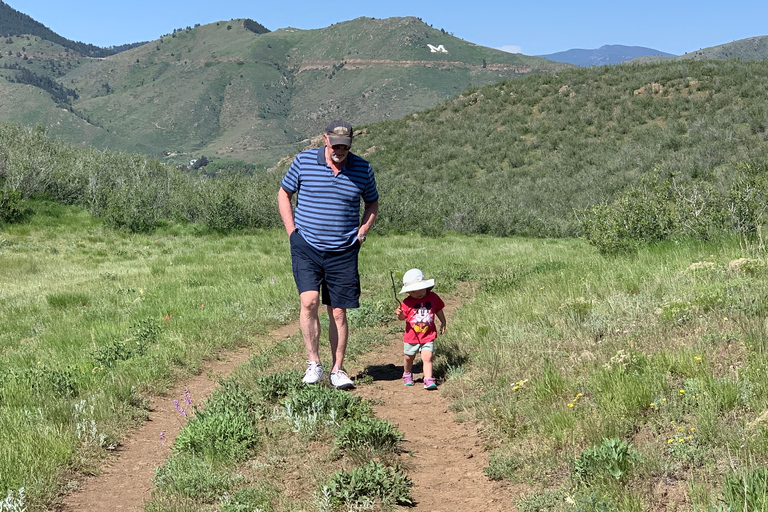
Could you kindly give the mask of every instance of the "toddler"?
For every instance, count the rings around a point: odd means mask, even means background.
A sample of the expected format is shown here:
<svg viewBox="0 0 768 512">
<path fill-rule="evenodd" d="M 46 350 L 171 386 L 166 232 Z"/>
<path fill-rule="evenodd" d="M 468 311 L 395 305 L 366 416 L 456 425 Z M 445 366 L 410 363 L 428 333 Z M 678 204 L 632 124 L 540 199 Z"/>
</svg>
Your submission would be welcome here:
<svg viewBox="0 0 768 512">
<path fill-rule="evenodd" d="M 431 291 L 434 285 L 434 279 L 425 280 L 422 272 L 418 269 L 411 269 L 403 276 L 403 287 L 399 293 L 407 293 L 408 297 L 403 300 L 395 311 L 397 319 L 407 321 L 403 338 L 404 344 L 404 368 L 403 381 L 406 386 L 413 386 L 412 366 L 417 353 L 421 353 L 424 373 L 424 388 L 428 390 L 438 389 L 432 374 L 432 358 L 434 350 L 434 342 L 438 333 L 435 322 L 435 315 L 439 319 L 441 324 L 439 330 L 441 335 L 445 333 L 446 320 L 443 310 L 444 304 L 438 295 Z"/>
</svg>

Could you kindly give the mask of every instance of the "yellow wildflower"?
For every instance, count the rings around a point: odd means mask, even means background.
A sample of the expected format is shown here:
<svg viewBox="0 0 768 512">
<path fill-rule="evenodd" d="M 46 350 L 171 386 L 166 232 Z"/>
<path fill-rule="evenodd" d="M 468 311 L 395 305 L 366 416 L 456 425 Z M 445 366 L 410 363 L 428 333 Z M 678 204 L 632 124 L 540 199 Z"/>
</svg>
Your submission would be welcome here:
<svg viewBox="0 0 768 512">
<path fill-rule="evenodd" d="M 573 408 L 574 406 L 574 404 L 573 403 L 569 403 L 566 405 L 570 408 Z"/>
<path fill-rule="evenodd" d="M 674 440 L 670 438 L 667 442 L 669 443 L 667 444 L 670 444 L 674 442 Z"/>
</svg>

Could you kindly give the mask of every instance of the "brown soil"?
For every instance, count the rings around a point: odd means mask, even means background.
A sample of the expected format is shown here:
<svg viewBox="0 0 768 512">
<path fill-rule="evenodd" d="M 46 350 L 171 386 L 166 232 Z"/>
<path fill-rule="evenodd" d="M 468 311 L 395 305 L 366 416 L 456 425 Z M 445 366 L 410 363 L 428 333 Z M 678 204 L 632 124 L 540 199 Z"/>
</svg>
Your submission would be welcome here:
<svg viewBox="0 0 768 512">
<path fill-rule="evenodd" d="M 413 387 L 403 386 L 402 379 L 402 336 L 392 335 L 382 350 L 367 354 L 348 364 L 348 370 L 351 375 L 366 373 L 374 378 L 373 385 L 362 385 L 352 392 L 374 401 L 377 416 L 394 424 L 405 436 L 404 453 L 400 456 L 413 481 L 414 510 L 433 512 L 477 509 L 486 512 L 514 511 L 513 498 L 520 490 L 510 486 L 488 480 L 482 470 L 489 463 L 476 423 L 457 422 L 440 390 L 430 391 L 424 390 L 421 375 L 415 374 L 417 381 Z M 171 454 L 170 448 L 183 423 L 173 403 L 174 397 L 184 406 L 184 389 L 201 401 L 212 392 L 218 377 L 227 375 L 239 365 L 248 360 L 250 349 L 241 349 L 229 354 L 221 360 L 210 363 L 202 374 L 188 378 L 173 389 L 169 396 L 153 399 L 148 421 L 125 441 L 106 462 L 101 473 L 82 482 L 79 489 L 65 498 L 62 510 L 83 512 L 124 511 L 139 512 L 151 495 L 155 468 L 161 466 Z M 454 296 L 444 296 L 449 330 L 451 316 L 458 306 L 462 293 L 460 289 Z M 298 324 L 292 324 L 270 334 L 275 340 L 299 332 Z M 418 371 L 421 365 L 417 362 L 413 370 Z M 160 432 L 164 432 L 164 439 L 160 440 Z M 435 349 L 439 351 L 439 338 Z"/>
</svg>

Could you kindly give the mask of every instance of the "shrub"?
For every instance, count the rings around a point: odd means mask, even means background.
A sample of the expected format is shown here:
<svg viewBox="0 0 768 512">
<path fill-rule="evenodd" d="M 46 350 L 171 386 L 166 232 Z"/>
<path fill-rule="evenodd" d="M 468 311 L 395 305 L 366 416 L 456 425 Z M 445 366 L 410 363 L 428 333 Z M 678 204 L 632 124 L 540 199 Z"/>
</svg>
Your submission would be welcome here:
<svg viewBox="0 0 768 512">
<path fill-rule="evenodd" d="M 336 446 L 341 449 L 358 457 L 369 459 L 379 454 L 388 453 L 396 453 L 399 449 L 403 436 L 393 425 L 386 421 L 378 418 L 363 417 L 358 420 L 347 422 L 341 425 L 336 432 Z"/>
<path fill-rule="evenodd" d="M 19 192 L 6 189 L 7 190 L 0 191 L 0 222 L 8 223 L 21 222 L 29 213 L 29 208 L 25 205 Z"/>
<path fill-rule="evenodd" d="M 314 415 L 322 419 L 328 419 L 332 416 L 336 421 L 361 419 L 370 415 L 372 410 L 369 403 L 358 397 L 339 390 L 318 386 L 308 386 L 302 388 L 294 395 L 284 400 L 284 405 L 291 415 L 305 416 Z"/>
<path fill-rule="evenodd" d="M 324 494 L 333 507 L 351 506 L 377 502 L 386 505 L 413 505 L 410 490 L 413 483 L 399 466 L 395 467 L 386 466 L 376 461 L 371 461 L 365 465 L 348 471 L 335 472 L 322 487 Z"/>
<path fill-rule="evenodd" d="M 260 377 L 257 382 L 258 387 L 257 390 L 261 398 L 268 403 L 276 403 L 287 396 L 295 393 L 299 390 L 304 387 L 301 380 L 302 376 L 301 372 L 297 370 L 291 370 L 275 374 L 270 374 Z"/>
<path fill-rule="evenodd" d="M 611 477 L 617 480 L 623 480 L 629 471 L 639 459 L 637 452 L 623 440 L 616 438 L 604 439 L 601 445 L 595 445 L 585 451 L 575 460 L 574 475 L 577 481 L 585 484 L 591 481 Z"/>
<path fill-rule="evenodd" d="M 667 239 L 673 233 L 674 223 L 674 209 L 664 196 L 664 189 L 650 190 L 635 187 L 611 203 L 594 206 L 587 211 L 582 220 L 581 227 L 588 242 L 596 247 L 601 254 L 614 254 L 634 251 L 639 243 L 655 242 Z"/>
<path fill-rule="evenodd" d="M 173 448 L 175 452 L 201 456 L 207 460 L 226 462 L 245 460 L 259 445 L 262 436 L 256 424 L 255 401 L 254 397 L 243 389 L 233 381 L 226 381 L 205 404 L 205 408 L 195 410 L 195 414 L 177 436 Z"/>
</svg>

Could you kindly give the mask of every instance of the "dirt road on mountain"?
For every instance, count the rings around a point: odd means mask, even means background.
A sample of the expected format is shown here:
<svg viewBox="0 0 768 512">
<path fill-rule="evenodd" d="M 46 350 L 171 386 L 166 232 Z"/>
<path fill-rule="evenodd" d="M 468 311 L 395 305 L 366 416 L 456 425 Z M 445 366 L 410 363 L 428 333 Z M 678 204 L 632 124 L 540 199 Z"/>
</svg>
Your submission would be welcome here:
<svg viewBox="0 0 768 512">
<path fill-rule="evenodd" d="M 470 422 L 457 423 L 441 390 L 430 391 L 424 390 L 420 374 L 414 373 L 418 381 L 413 387 L 405 387 L 401 381 L 403 360 L 401 335 L 391 334 L 383 348 L 359 357 L 347 365 L 350 375 L 362 375 L 364 371 L 374 379 L 373 385 L 360 385 L 353 393 L 374 400 L 376 415 L 394 424 L 405 436 L 402 460 L 413 481 L 414 510 L 429 512 L 454 512 L 458 510 L 481 510 L 485 512 L 509 512 L 515 510 L 513 503 L 515 488 L 488 480 L 482 470 L 488 464 L 488 454 L 483 449 L 477 426 Z M 249 358 L 250 349 L 240 349 L 221 360 L 209 364 L 204 372 L 179 383 L 168 396 L 154 399 L 148 421 L 125 441 L 107 461 L 100 475 L 86 479 L 77 490 L 65 498 L 63 510 L 69 512 L 143 511 L 144 502 L 150 499 L 155 468 L 163 464 L 171 454 L 170 447 L 182 424 L 173 400 L 177 399 L 183 404 L 185 388 L 201 401 L 214 390 L 217 376 L 225 376 Z M 445 311 L 450 330 L 452 316 L 462 299 L 471 295 L 469 287 L 460 287 L 453 295 L 441 295 L 446 303 Z M 270 334 L 276 340 L 296 333 L 299 329 L 296 322 Z M 413 369 L 418 372 L 421 366 L 418 362 Z M 436 344 L 436 354 L 440 349 L 439 338 Z"/>
</svg>

